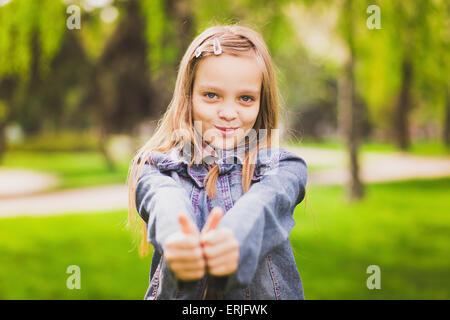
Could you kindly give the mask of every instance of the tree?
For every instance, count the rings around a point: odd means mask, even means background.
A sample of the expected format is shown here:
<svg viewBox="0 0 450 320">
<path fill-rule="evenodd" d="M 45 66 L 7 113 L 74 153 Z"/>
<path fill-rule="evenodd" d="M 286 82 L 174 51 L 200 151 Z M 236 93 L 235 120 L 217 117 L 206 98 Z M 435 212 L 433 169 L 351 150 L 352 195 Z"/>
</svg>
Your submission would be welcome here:
<svg viewBox="0 0 450 320">
<path fill-rule="evenodd" d="M 418 48 L 417 55 L 420 62 L 417 69 L 417 89 L 420 93 L 420 97 L 424 102 L 422 107 L 427 109 L 428 113 L 433 115 L 437 123 L 441 122 L 443 143 L 450 149 L 450 83 L 447 78 L 450 72 L 450 3 L 447 1 L 429 1 L 427 9 L 428 14 L 422 18 L 419 39 L 421 46 Z"/>
<path fill-rule="evenodd" d="M 85 109 L 91 111 L 99 128 L 100 134 L 99 149 L 102 153 L 109 167 L 114 169 L 114 162 L 107 149 L 108 138 L 111 134 L 131 130 L 135 124 L 139 122 L 141 117 L 148 114 L 150 104 L 151 92 L 146 58 L 147 50 L 144 37 L 145 23 L 140 13 L 138 3 L 134 1 L 129 1 L 124 4 L 124 12 L 125 16 L 107 42 L 93 71 L 93 80 L 85 102 Z"/>
<path fill-rule="evenodd" d="M 411 143 L 410 130 L 412 120 L 416 123 L 429 122 L 434 116 L 435 122 L 445 119 L 444 113 L 449 69 L 448 62 L 449 35 L 448 31 L 449 11 L 448 1 L 430 1 L 426 0 L 417 2 L 407 1 L 378 1 L 381 12 L 382 26 L 380 30 L 363 28 L 358 32 L 357 50 L 360 54 L 361 62 L 356 70 L 356 78 L 359 84 L 359 91 L 366 101 L 373 120 L 382 131 L 389 132 L 393 140 L 400 149 L 407 150 Z M 445 122 L 441 125 L 445 128 Z"/>
<path fill-rule="evenodd" d="M 347 58 L 338 81 L 338 106 L 340 130 L 344 136 L 348 151 L 350 171 L 349 194 L 350 199 L 358 199 L 364 197 L 364 189 L 360 177 L 358 151 L 360 143 L 360 138 L 362 118 L 361 105 L 356 102 L 355 96 L 356 92 L 355 69 L 356 52 L 355 43 L 355 21 L 358 21 L 355 16 L 355 6 L 352 0 L 345 0 L 341 8 L 342 29 L 343 37 L 347 47 Z"/>
<path fill-rule="evenodd" d="M 62 2 L 49 0 L 35 1 L 15 0 L 0 7 L 0 99 L 1 103 L 0 132 L 0 159 L 5 147 L 4 136 L 4 129 L 9 121 L 18 113 L 18 108 L 11 108 L 20 98 L 20 92 L 32 84 L 31 74 L 34 69 L 34 75 L 39 74 L 45 77 L 49 74 L 49 63 L 57 51 L 65 28 L 64 8 Z"/>
</svg>

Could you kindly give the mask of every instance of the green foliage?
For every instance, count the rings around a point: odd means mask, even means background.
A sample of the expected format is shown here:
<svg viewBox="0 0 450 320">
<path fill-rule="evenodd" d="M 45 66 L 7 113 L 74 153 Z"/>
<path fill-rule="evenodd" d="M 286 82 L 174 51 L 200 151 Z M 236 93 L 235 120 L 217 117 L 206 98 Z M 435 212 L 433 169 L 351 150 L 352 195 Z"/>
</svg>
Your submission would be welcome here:
<svg viewBox="0 0 450 320">
<path fill-rule="evenodd" d="M 401 57 L 399 52 L 395 46 L 397 41 L 391 35 L 396 32 L 396 27 L 393 23 L 394 17 L 390 16 L 385 4 L 381 8 L 381 30 L 376 29 L 370 30 L 365 26 L 365 21 L 361 19 L 360 23 L 365 27 L 358 34 L 358 38 L 356 41 L 356 55 L 357 63 L 355 73 L 356 78 L 358 82 L 357 91 L 364 97 L 372 117 L 373 121 L 381 126 L 388 126 L 388 119 L 392 111 L 394 100 L 401 84 L 400 71 L 401 73 Z M 364 18 L 369 16 L 364 14 Z"/>
<path fill-rule="evenodd" d="M 356 59 L 355 72 L 357 94 L 368 109 L 372 127 L 383 135 L 390 124 L 402 81 L 402 62 L 407 55 L 413 64 L 413 78 L 411 90 L 413 109 L 411 115 L 413 127 L 440 129 L 450 91 L 448 77 L 450 66 L 449 2 L 444 0 L 404 1 L 379 0 L 375 1 L 348 0 L 337 2 L 302 0 L 262 1 L 242 0 L 220 1 L 183 0 L 179 1 L 143 0 L 138 3 L 146 24 L 145 35 L 149 73 L 154 83 L 155 92 L 161 92 L 159 99 L 152 99 L 156 105 L 166 104 L 181 55 L 195 35 L 212 25 L 238 23 L 252 27 L 261 33 L 266 41 L 277 67 L 277 76 L 285 104 L 295 113 L 311 112 L 324 117 L 327 129 L 335 129 L 336 80 L 341 70 L 335 58 L 341 54 L 334 51 L 317 58 L 299 33 L 315 33 L 317 25 L 303 25 L 301 31 L 296 23 L 306 15 L 324 24 L 321 18 L 337 16 L 339 21 L 324 38 L 316 37 L 317 42 L 332 40 L 345 44 L 351 34 Z M 27 132 L 35 132 L 58 123 L 65 126 L 67 118 L 79 118 L 78 124 L 89 117 L 80 111 L 86 89 L 75 88 L 71 103 L 67 93 L 75 87 L 67 81 L 51 95 L 54 85 L 50 82 L 41 85 L 53 59 L 61 51 L 64 37 L 68 34 L 65 21 L 67 17 L 65 2 L 60 0 L 13 0 L 0 8 L 0 80 L 15 79 L 18 74 L 24 81 L 31 76 L 37 77 L 35 86 L 27 87 L 25 81 L 6 90 L 13 92 L 5 101 L 9 116 L 7 120 L 20 122 Z M 93 64 L 84 68 L 71 57 L 61 57 L 61 65 L 73 64 L 85 74 L 96 69 L 99 59 L 105 52 L 105 45 L 120 32 L 117 28 L 129 1 L 115 1 L 111 4 L 120 10 L 119 19 L 112 23 L 105 23 L 100 17 L 101 8 L 82 12 L 82 27 L 75 35 L 83 40 L 79 56 L 87 55 Z M 381 30 L 369 30 L 366 25 L 368 5 L 377 4 L 381 10 Z M 60 72 L 73 78 L 71 69 L 53 68 Z M 120 69 L 111 71 L 111 76 L 119 78 Z M 114 56 L 124 57 L 119 45 Z M 32 72 L 34 62 L 39 66 L 39 72 Z M 93 87 L 93 82 L 84 81 L 86 88 Z M 104 94 L 114 100 L 115 92 Z M 82 0 L 75 0 L 76 4 L 82 6 Z M 324 21 L 331 25 L 335 21 Z M 300 120 L 294 125 L 302 125 Z"/>
<path fill-rule="evenodd" d="M 193 15 L 195 22 L 196 27 L 195 30 L 195 35 L 199 34 L 205 30 L 205 29 L 214 25 L 229 24 L 233 24 L 239 22 L 241 16 L 242 10 L 234 10 L 234 16 L 231 13 L 235 7 L 235 1 L 224 1 L 214 0 L 205 2 L 200 0 L 192 0 L 192 5 L 197 9 L 193 11 Z"/>
<path fill-rule="evenodd" d="M 80 34 L 82 40 L 83 46 L 84 51 L 91 61 L 98 61 L 102 54 L 106 44 L 108 40 L 112 35 L 116 29 L 118 23 L 104 23 L 100 16 L 99 10 L 94 10 L 91 12 L 82 12 L 82 25 L 81 30 L 76 30 L 76 32 Z M 123 15 L 119 14 L 119 18 L 116 20 L 120 20 Z"/>
<path fill-rule="evenodd" d="M 7 74 L 5 75 L 19 74 L 24 80 L 28 77 L 32 59 L 33 49 L 33 38 L 37 37 L 40 49 L 39 65 L 44 73 L 49 72 L 49 63 L 59 48 L 62 35 L 66 27 L 65 22 L 65 11 L 62 1 L 46 0 L 37 1 L 15 0 L 4 6 L 0 7 L 0 75 Z"/>
<path fill-rule="evenodd" d="M 247 0 L 243 1 L 223 1 L 215 0 L 206 2 L 202 1 L 194 0 L 191 2 L 196 9 L 193 13 L 196 24 L 196 32 L 197 34 L 209 27 L 218 24 L 234 24 L 236 23 L 251 27 L 262 34 L 272 54 L 275 56 L 282 51 L 292 50 L 292 42 L 294 31 L 291 23 L 286 15 L 286 11 L 291 1 L 251 1 Z"/>
<path fill-rule="evenodd" d="M 450 82 L 448 81 L 450 70 L 450 4 L 446 1 L 432 1 L 426 3 L 429 5 L 428 10 L 428 14 L 422 17 L 424 27 L 420 28 L 420 33 L 418 36 L 423 45 L 418 48 L 417 53 L 417 62 L 416 67 L 419 71 L 416 76 L 416 86 L 419 93 L 418 97 L 422 103 L 418 105 L 419 108 L 416 113 L 414 118 L 421 122 L 428 124 L 435 122 L 439 123 L 445 116 L 445 109 L 447 101 L 450 97 Z"/>
<path fill-rule="evenodd" d="M 28 137 L 25 141 L 18 143 L 8 145 L 9 150 L 14 151 L 23 151 L 46 152 L 59 152 L 94 151 L 98 150 L 99 139 L 96 135 L 89 131 L 81 132 L 73 131 L 69 131 L 56 132 L 45 132 L 41 134 Z"/>
<path fill-rule="evenodd" d="M 441 118 L 448 85 L 448 74 L 450 69 L 448 53 L 449 41 L 448 25 L 449 14 L 448 5 L 443 1 L 378 1 L 381 13 L 381 29 L 367 29 L 364 20 L 360 20 L 355 28 L 356 40 L 356 52 L 358 63 L 356 67 L 357 90 L 364 98 L 369 108 L 373 121 L 382 127 L 388 124 L 402 81 L 401 76 L 403 60 L 408 59 L 412 62 L 413 70 L 412 94 L 415 102 L 411 107 L 422 107 L 422 111 L 416 114 L 416 119 L 427 118 L 426 114 L 431 115 L 436 124 Z M 364 5 L 360 6 L 356 12 L 364 10 Z M 368 18 L 366 13 L 362 18 Z M 429 117 L 426 122 L 431 123 Z M 354 1 L 359 4 L 364 2 Z"/>
<path fill-rule="evenodd" d="M 9 112 L 6 104 L 1 100 L 0 101 L 0 124 L 4 122 L 7 118 L 9 114 Z"/>
<path fill-rule="evenodd" d="M 175 35 L 178 31 L 174 29 L 174 25 L 169 19 L 164 7 L 164 1 L 160 0 L 144 0 L 140 2 L 141 11 L 146 21 L 146 39 L 148 47 L 148 60 L 152 78 L 157 79 L 164 71 L 164 69 L 174 64 L 178 54 L 177 42 Z"/>
</svg>

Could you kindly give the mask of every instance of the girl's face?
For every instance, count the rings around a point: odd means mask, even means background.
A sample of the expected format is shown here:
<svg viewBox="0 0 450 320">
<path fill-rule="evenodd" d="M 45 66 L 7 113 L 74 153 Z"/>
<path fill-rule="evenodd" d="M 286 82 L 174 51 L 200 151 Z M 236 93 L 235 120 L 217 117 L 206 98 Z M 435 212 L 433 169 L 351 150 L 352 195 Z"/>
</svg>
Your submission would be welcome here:
<svg viewBox="0 0 450 320">
<path fill-rule="evenodd" d="M 229 149 L 237 145 L 247 134 L 253 128 L 260 109 L 260 95 L 262 84 L 262 73 L 254 56 L 235 56 L 227 54 L 223 54 L 216 56 L 206 56 L 199 64 L 195 77 L 193 89 L 193 112 L 194 124 L 198 132 L 202 133 L 202 138 L 216 148 Z"/>
</svg>

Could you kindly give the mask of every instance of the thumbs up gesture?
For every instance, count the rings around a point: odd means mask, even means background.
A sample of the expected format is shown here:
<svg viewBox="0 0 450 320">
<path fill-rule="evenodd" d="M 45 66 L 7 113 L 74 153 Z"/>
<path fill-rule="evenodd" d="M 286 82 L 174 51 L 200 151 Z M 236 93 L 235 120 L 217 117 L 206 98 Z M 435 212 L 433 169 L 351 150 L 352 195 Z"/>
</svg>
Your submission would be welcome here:
<svg viewBox="0 0 450 320">
<path fill-rule="evenodd" d="M 181 224 L 181 231 L 173 233 L 167 238 L 164 253 L 164 257 L 169 264 L 169 266 L 176 276 L 178 278 L 182 280 L 194 280 L 202 278 L 205 274 L 205 266 L 206 266 L 200 242 L 200 234 L 196 224 L 188 217 L 186 213 L 180 213 L 178 216 L 179 223 Z"/>
<path fill-rule="evenodd" d="M 239 244 L 233 232 L 227 228 L 217 228 L 218 225 L 223 215 L 223 211 L 220 207 L 216 207 L 211 210 L 205 225 L 200 234 L 200 239 L 209 273 L 216 276 L 224 276 L 232 273 L 237 270 L 239 257 Z"/>
</svg>

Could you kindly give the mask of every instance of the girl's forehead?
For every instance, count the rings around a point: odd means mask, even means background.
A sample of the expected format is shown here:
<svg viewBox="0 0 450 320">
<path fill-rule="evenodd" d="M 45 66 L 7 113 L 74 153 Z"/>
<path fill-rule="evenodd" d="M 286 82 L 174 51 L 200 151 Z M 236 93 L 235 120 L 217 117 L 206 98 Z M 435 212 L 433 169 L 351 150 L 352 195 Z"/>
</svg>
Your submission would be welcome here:
<svg viewBox="0 0 450 320">
<path fill-rule="evenodd" d="M 253 89 L 259 89 L 262 82 L 262 73 L 261 68 L 255 56 L 251 55 L 238 55 L 240 56 L 226 54 L 222 54 L 217 56 L 208 56 L 203 58 L 199 63 L 195 77 L 195 82 L 196 86 L 216 86 L 227 85 L 227 87 L 232 86 L 244 86 Z"/>
</svg>

